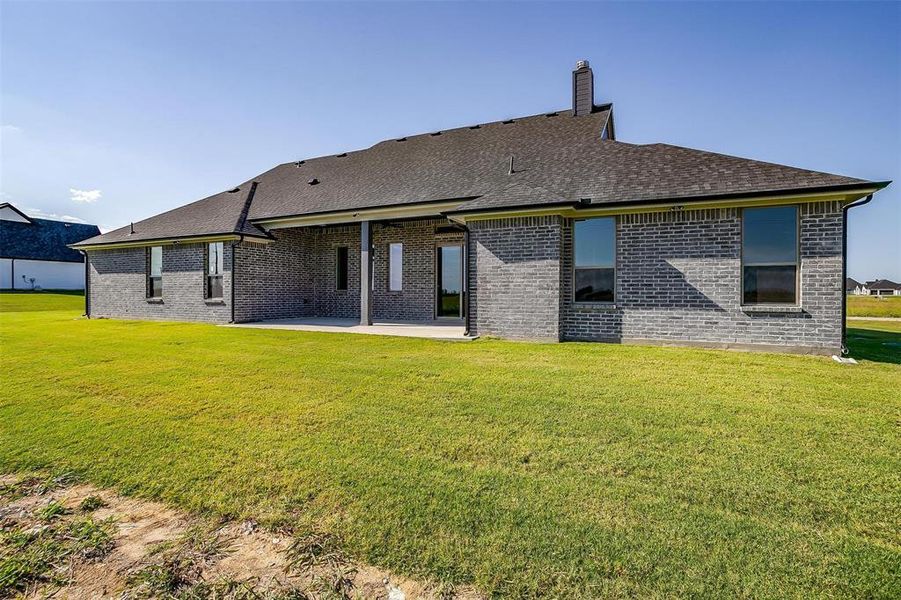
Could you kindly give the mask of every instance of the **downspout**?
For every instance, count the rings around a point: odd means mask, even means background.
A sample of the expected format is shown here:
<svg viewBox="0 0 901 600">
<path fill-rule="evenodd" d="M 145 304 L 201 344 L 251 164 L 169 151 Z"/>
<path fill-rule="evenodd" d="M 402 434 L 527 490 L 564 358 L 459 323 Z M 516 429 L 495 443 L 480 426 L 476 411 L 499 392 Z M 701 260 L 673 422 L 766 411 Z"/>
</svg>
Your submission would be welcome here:
<svg viewBox="0 0 901 600">
<path fill-rule="evenodd" d="M 230 313 L 231 315 L 229 323 L 235 323 L 235 300 L 236 296 L 235 292 L 237 276 L 236 275 L 237 271 L 236 266 L 237 266 L 236 259 L 236 248 L 244 239 L 244 235 L 240 234 L 239 239 L 235 241 L 231 244 L 232 257 L 231 268 L 230 303 Z"/>
<path fill-rule="evenodd" d="M 90 282 L 89 259 L 87 252 L 83 250 L 78 250 L 84 258 L 85 268 L 85 301 L 84 316 L 90 320 Z"/>
<path fill-rule="evenodd" d="M 847 318 L 846 312 L 847 308 L 847 291 L 845 288 L 847 277 L 847 220 L 849 209 L 865 205 L 872 200 L 873 194 L 869 194 L 865 199 L 845 205 L 842 209 L 843 214 L 842 225 L 842 280 L 841 284 L 842 292 L 842 303 L 841 320 L 842 324 L 841 343 L 841 351 L 842 355 L 847 355 L 849 351 L 847 345 L 847 326 L 846 322 Z"/>
<path fill-rule="evenodd" d="M 14 292 L 15 288 L 15 258 L 11 259 L 11 288 Z"/>
<path fill-rule="evenodd" d="M 464 280 L 463 284 L 464 294 L 464 336 L 470 336 L 470 263 L 469 248 L 469 228 L 464 226 L 464 249 L 463 253 L 464 273 Z"/>
</svg>

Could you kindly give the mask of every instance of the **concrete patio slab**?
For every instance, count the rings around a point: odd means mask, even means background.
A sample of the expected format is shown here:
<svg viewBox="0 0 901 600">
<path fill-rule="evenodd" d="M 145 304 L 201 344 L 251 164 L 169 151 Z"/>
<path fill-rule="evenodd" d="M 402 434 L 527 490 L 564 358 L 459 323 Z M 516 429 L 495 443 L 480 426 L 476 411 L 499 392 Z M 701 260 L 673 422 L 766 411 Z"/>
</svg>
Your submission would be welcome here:
<svg viewBox="0 0 901 600">
<path fill-rule="evenodd" d="M 346 333 L 408 337 L 461 341 L 473 341 L 478 336 L 466 336 L 464 327 L 459 321 L 403 322 L 376 322 L 369 326 L 360 325 L 358 319 L 322 318 L 294 318 L 292 319 L 278 319 L 246 323 L 223 325 L 229 327 L 321 332 Z"/>
</svg>

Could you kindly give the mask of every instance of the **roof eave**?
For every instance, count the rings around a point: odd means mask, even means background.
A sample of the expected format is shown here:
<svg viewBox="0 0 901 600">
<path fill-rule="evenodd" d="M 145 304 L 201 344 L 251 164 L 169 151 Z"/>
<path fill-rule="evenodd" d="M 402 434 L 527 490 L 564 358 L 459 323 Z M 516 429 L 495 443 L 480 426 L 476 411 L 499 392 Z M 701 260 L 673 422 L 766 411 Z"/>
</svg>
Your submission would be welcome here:
<svg viewBox="0 0 901 600">
<path fill-rule="evenodd" d="M 432 216 L 439 217 L 445 214 L 444 208 L 461 204 L 479 197 L 477 196 L 460 197 L 432 200 L 414 203 L 397 203 L 385 205 L 370 206 L 330 211 L 320 211 L 279 216 L 256 217 L 248 220 L 258 227 L 270 229 L 329 224 L 351 223 L 367 220 L 375 221 L 385 219 L 411 218 Z"/>
<path fill-rule="evenodd" d="M 19 255 L 12 255 L 4 254 L 0 255 L 0 259 L 23 260 L 27 260 L 45 262 L 53 262 L 76 263 L 82 262 L 81 257 L 68 259 L 58 258 L 52 258 L 40 257 L 32 255 L 31 256 Z"/>
<path fill-rule="evenodd" d="M 522 204 L 506 206 L 476 208 L 447 211 L 443 213 L 446 216 L 451 217 L 490 212 L 511 211 L 536 210 L 536 211 L 547 210 L 563 207 L 575 207 L 581 205 L 581 201 L 564 200 L 557 202 Z"/>
<path fill-rule="evenodd" d="M 652 212 L 687 208 L 686 203 L 696 208 L 739 206 L 745 203 L 762 204 L 783 204 L 829 200 L 849 202 L 882 189 L 892 182 L 869 182 L 864 181 L 847 184 L 779 190 L 645 199 L 624 202 L 591 204 L 582 202 L 550 203 L 542 205 L 525 205 L 493 208 L 487 207 L 445 213 L 449 219 L 462 223 L 469 219 L 509 218 L 515 216 L 536 216 L 556 214 L 573 217 L 584 217 L 635 212 Z"/>
<path fill-rule="evenodd" d="M 712 199 L 721 200 L 738 200 L 748 198 L 805 194 L 805 195 L 826 194 L 836 192 L 854 192 L 858 190 L 862 193 L 873 193 L 886 187 L 893 182 L 890 180 L 877 182 L 863 181 L 823 186 L 785 188 L 773 190 L 727 193 L 702 194 L 690 196 L 678 196 L 657 198 L 640 199 L 621 204 L 636 205 L 661 202 L 692 202 L 707 201 Z"/>
<path fill-rule="evenodd" d="M 78 251 L 113 249 L 136 247 L 144 247 L 156 245 L 169 245 L 181 243 L 199 243 L 217 241 L 234 241 L 247 239 L 264 243 L 274 242 L 273 236 L 266 234 L 255 234 L 230 232 L 228 233 L 217 233 L 159 237 L 136 240 L 120 240 L 107 242 L 70 244 L 68 247 Z"/>
</svg>

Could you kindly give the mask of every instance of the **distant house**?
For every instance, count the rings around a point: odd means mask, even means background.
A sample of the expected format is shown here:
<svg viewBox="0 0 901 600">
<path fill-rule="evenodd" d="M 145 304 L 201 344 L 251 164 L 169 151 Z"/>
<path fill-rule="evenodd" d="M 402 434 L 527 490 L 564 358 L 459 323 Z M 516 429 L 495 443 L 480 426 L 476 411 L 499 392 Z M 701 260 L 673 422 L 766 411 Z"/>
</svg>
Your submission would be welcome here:
<svg viewBox="0 0 901 600">
<path fill-rule="evenodd" d="M 896 283 L 885 279 L 878 279 L 876 280 L 866 282 L 863 293 L 867 295 L 878 296 L 901 296 L 901 284 Z"/>
<path fill-rule="evenodd" d="M 861 295 L 863 294 L 862 289 L 864 285 L 852 278 L 848 277 L 845 281 L 845 288 L 846 294 Z"/>
<path fill-rule="evenodd" d="M 85 289 L 84 256 L 67 246 L 101 234 L 97 225 L 72 223 L 29 217 L 9 203 L 1 203 L 0 208 L 0 289 Z"/>
</svg>

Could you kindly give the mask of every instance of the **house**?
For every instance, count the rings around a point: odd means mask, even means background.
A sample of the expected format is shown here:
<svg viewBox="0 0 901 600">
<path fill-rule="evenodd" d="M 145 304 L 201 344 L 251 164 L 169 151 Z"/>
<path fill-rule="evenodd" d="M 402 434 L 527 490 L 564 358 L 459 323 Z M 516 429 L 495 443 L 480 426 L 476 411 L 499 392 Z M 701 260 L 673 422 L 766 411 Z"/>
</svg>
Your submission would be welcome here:
<svg viewBox="0 0 901 600">
<path fill-rule="evenodd" d="M 845 290 L 846 294 L 861 295 L 862 293 L 863 284 L 859 282 L 852 278 L 849 277 L 845 279 Z"/>
<path fill-rule="evenodd" d="M 459 322 L 471 335 L 553 341 L 653 342 L 835 353 L 843 343 L 844 230 L 847 210 L 889 184 L 789 167 L 664 144 L 631 144 L 617 140 L 612 104 L 595 104 L 593 72 L 585 60 L 572 73 L 572 103 L 569 109 L 386 140 L 365 149 L 285 163 L 215 195 L 74 245 L 88 253 L 90 274 L 86 311 L 90 316 L 239 323 L 272 319 L 330 317 L 371 325 L 375 321 Z"/>
<path fill-rule="evenodd" d="M 875 296 L 901 296 L 901 285 L 886 279 L 876 279 L 878 280 L 868 281 L 863 287 L 862 293 Z"/>
<path fill-rule="evenodd" d="M 85 288 L 85 260 L 82 253 L 69 247 L 69 245 L 98 236 L 100 232 L 98 226 L 29 217 L 9 203 L 1 203 L 0 208 L 0 289 L 71 289 L 76 290 Z"/>
</svg>

